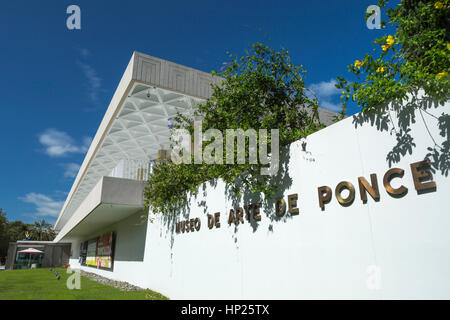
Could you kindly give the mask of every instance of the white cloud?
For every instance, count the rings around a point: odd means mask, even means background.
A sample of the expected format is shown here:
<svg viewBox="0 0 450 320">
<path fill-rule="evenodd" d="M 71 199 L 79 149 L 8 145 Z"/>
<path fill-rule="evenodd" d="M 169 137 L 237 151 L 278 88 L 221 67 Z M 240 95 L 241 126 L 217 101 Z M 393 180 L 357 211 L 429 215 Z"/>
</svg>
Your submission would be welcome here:
<svg viewBox="0 0 450 320">
<path fill-rule="evenodd" d="M 69 163 L 63 165 L 65 169 L 64 176 L 64 177 L 75 178 L 79 170 L 80 166 L 79 164 L 73 163 Z"/>
<path fill-rule="evenodd" d="M 313 84 L 308 88 L 315 92 L 316 95 L 321 97 L 324 98 L 333 96 L 339 94 L 339 90 L 334 86 L 338 83 L 335 79 L 331 79 L 329 82 L 324 81 L 317 83 Z"/>
<path fill-rule="evenodd" d="M 86 58 L 87 57 L 91 55 L 90 51 L 89 50 L 85 48 L 81 48 L 80 50 L 79 48 L 79 51 L 82 57 Z"/>
<path fill-rule="evenodd" d="M 83 138 L 83 143 L 79 145 L 65 132 L 50 128 L 45 131 L 39 135 L 39 141 L 45 148 L 45 153 L 53 157 L 61 157 L 71 153 L 85 153 L 88 149 L 91 142 L 91 139 L 87 137 Z"/>
<path fill-rule="evenodd" d="M 323 102 L 319 102 L 319 106 L 325 109 L 339 113 L 342 111 L 342 104 L 338 103 L 333 103 L 326 101 L 321 101 Z"/>
<path fill-rule="evenodd" d="M 46 217 L 44 216 L 56 217 L 59 215 L 60 211 L 64 204 L 64 201 L 57 201 L 48 196 L 42 194 L 31 192 L 33 193 L 29 193 L 23 197 L 19 198 L 23 202 L 34 204 L 36 207 L 36 212 L 32 216 L 36 218 L 39 217 Z"/>
<path fill-rule="evenodd" d="M 310 85 L 309 89 L 313 91 L 317 97 L 319 101 L 319 107 L 330 110 L 330 111 L 339 112 L 343 109 L 342 108 L 341 104 L 333 102 L 336 98 L 336 96 L 341 92 L 334 86 L 338 83 L 334 78 L 329 81 L 324 81 Z"/>
<path fill-rule="evenodd" d="M 82 70 L 82 71 L 88 82 L 88 90 L 89 96 L 92 101 L 96 103 L 98 102 L 98 95 L 101 89 L 102 85 L 102 80 L 98 75 L 95 69 L 89 65 L 83 62 L 79 61 L 77 61 L 77 63 Z"/>
</svg>

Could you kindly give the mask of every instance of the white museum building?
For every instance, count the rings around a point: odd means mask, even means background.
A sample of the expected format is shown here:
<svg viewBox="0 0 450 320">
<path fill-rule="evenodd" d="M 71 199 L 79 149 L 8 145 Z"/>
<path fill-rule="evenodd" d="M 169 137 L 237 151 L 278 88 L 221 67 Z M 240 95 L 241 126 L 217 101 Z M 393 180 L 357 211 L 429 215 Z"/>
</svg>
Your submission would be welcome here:
<svg viewBox="0 0 450 320">
<path fill-rule="evenodd" d="M 449 139 L 450 121 L 439 121 L 449 115 L 449 104 L 428 106 L 425 110 L 415 108 L 407 114 L 413 118 L 409 133 L 414 140 L 411 149 L 397 144 L 397 134 L 404 112 L 394 108 L 385 115 L 371 116 L 356 114 L 333 124 L 334 113 L 320 108 L 319 118 L 327 127 L 290 146 L 284 158 L 289 178 L 280 181 L 281 194 L 276 203 L 261 200 L 259 195 L 245 195 L 242 200 L 231 198 L 223 181 L 213 185 L 208 182 L 198 196 L 191 198 L 187 209 L 173 217 L 149 212 L 147 218 L 143 198 L 146 181 L 160 150 L 168 150 L 170 146 L 170 120 L 178 112 L 188 114 L 212 94 L 211 83 L 220 81 L 210 74 L 137 52 L 132 56 L 81 166 L 55 225 L 58 234 L 54 242 L 71 242 L 70 268 L 80 269 L 157 291 L 173 299 L 383 299 L 450 298 L 450 187 L 448 152 L 426 161 L 429 147 L 439 146 Z"/>
</svg>

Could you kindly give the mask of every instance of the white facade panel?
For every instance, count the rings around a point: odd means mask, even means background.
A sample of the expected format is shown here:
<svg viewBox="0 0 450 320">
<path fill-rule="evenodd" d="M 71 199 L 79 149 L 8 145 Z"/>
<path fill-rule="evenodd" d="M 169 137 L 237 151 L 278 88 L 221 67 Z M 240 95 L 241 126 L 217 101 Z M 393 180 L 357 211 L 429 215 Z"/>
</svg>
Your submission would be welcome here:
<svg viewBox="0 0 450 320">
<path fill-rule="evenodd" d="M 307 137 L 305 147 L 300 140 L 290 146 L 288 169 L 289 177 L 280 184 L 285 202 L 288 195 L 298 194 L 299 215 L 275 218 L 272 202 L 262 201 L 261 220 L 258 224 L 246 221 L 238 226 L 227 224 L 229 210 L 258 200 L 247 194 L 245 201 L 237 202 L 227 197 L 224 183 L 220 182 L 214 187 L 207 185 L 206 192 L 191 200 L 188 212 L 178 214 L 177 221 L 189 218 L 200 218 L 201 226 L 200 231 L 176 234 L 173 219 L 155 215 L 155 221 L 147 224 L 144 261 L 116 260 L 114 272 L 98 271 L 106 276 L 156 290 L 174 299 L 427 299 L 450 299 L 450 213 L 448 197 L 450 193 L 450 178 L 440 171 L 433 173 L 433 179 L 437 186 L 436 191 L 420 194 L 415 189 L 410 164 L 423 160 L 434 140 L 439 144 L 445 139 L 440 133 L 434 116 L 425 115 L 428 131 L 420 116 L 416 113 L 416 121 L 410 128 L 416 146 L 391 165 L 405 170 L 404 177 L 392 180 L 392 187 L 403 185 L 408 188 L 408 193 L 400 198 L 392 198 L 383 187 L 383 175 L 391 167 L 386 157 L 396 143 L 391 123 L 386 130 L 380 131 L 375 124 L 365 123 L 361 126 L 355 124 L 355 117 L 350 117 Z M 372 173 L 376 173 L 381 198 L 377 203 L 368 195 L 368 201 L 364 205 L 359 196 L 358 177 L 363 176 L 369 181 Z M 334 189 L 340 181 L 348 181 L 355 186 L 355 201 L 346 207 L 339 204 L 334 195 Z M 317 187 L 328 185 L 333 191 L 333 198 L 322 211 L 319 206 Z M 132 226 L 124 231 L 117 230 L 123 245 L 131 246 L 134 242 Z M 206 214 L 220 213 L 220 228 L 208 229 Z M 448 102 L 445 106 L 427 111 L 437 117 L 449 110 Z M 396 114 L 392 111 L 391 115 L 396 126 Z M 124 229 L 127 223 L 119 223 Z"/>
</svg>

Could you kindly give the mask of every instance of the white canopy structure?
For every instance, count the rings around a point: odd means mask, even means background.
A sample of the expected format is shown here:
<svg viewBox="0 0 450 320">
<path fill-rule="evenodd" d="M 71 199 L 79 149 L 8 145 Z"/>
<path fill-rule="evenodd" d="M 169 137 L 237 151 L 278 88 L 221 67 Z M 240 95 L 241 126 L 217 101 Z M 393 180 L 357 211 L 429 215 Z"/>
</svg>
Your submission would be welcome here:
<svg viewBox="0 0 450 320">
<path fill-rule="evenodd" d="M 66 233 L 80 221 L 70 221 L 76 211 L 94 188 L 104 176 L 137 180 L 145 180 L 149 170 L 150 161 L 157 159 L 158 151 L 169 147 L 170 130 L 168 126 L 171 118 L 178 112 L 183 113 L 190 113 L 194 106 L 208 98 L 211 94 L 210 84 L 218 79 L 207 73 L 143 54 L 134 52 L 84 160 L 55 225 L 55 229 L 62 231 L 55 241 L 59 241 Z M 90 213 L 84 212 L 83 217 Z"/>
<path fill-rule="evenodd" d="M 170 120 L 178 113 L 190 114 L 195 106 L 212 95 L 211 83 L 220 83 L 220 79 L 207 73 L 164 60 L 140 53 L 134 52 L 84 160 L 55 225 L 55 229 L 60 231 L 55 241 L 60 241 L 76 226 L 82 221 L 86 224 L 85 218 L 101 205 L 105 204 L 106 189 L 114 194 L 111 205 L 138 209 L 142 207 L 141 200 L 131 204 L 127 201 L 119 202 L 114 180 L 104 180 L 103 177 L 110 177 L 134 180 L 128 181 L 130 192 L 136 192 L 142 196 L 143 183 L 138 183 L 146 180 L 150 171 L 150 162 L 157 159 L 159 150 L 168 150 L 170 143 Z M 319 108 L 319 115 L 323 123 L 330 124 L 336 114 Z M 98 219 L 108 223 L 114 222 L 113 215 L 105 215 Z M 121 192 L 126 188 L 121 181 Z M 91 203 L 85 203 L 87 199 L 91 199 Z M 116 219 L 125 217 L 119 214 Z M 89 197 L 93 191 L 97 193 Z"/>
<path fill-rule="evenodd" d="M 135 52 L 117 88 L 70 191 L 56 223 L 59 232 L 54 244 L 46 246 L 42 266 L 61 265 L 66 256 L 71 267 L 160 292 L 174 299 L 312 299 L 448 299 L 450 295 L 450 221 L 446 197 L 450 192 L 450 180 L 445 169 L 447 159 L 433 159 L 434 173 L 428 161 L 430 146 L 444 145 L 448 138 L 439 124 L 448 114 L 449 104 L 428 107 L 424 110 L 405 104 L 405 109 L 392 108 L 382 115 L 359 114 L 329 125 L 336 113 L 319 109 L 319 118 L 327 127 L 291 144 L 285 159 L 283 172 L 278 182 L 280 198 L 274 201 L 249 191 L 242 197 L 229 196 L 225 181 L 203 185 L 201 191 L 174 215 L 155 214 L 148 220 L 143 203 L 143 191 L 147 184 L 151 161 L 157 159 L 159 150 L 168 150 L 171 131 L 168 120 L 178 112 L 187 114 L 211 95 L 211 83 L 219 83 L 220 79 L 209 74 L 150 56 Z M 415 147 L 391 163 L 389 156 L 398 146 L 397 128 L 405 114 L 419 120 L 411 123 L 409 132 Z M 30 248 L 31 242 L 20 244 L 21 249 Z M 389 117 L 383 128 L 378 125 Z M 70 247 L 59 245 L 63 242 L 70 243 Z"/>
<path fill-rule="evenodd" d="M 25 249 L 23 250 L 17 252 L 19 253 L 44 253 L 43 251 L 32 248 L 27 248 L 29 249 Z"/>
</svg>

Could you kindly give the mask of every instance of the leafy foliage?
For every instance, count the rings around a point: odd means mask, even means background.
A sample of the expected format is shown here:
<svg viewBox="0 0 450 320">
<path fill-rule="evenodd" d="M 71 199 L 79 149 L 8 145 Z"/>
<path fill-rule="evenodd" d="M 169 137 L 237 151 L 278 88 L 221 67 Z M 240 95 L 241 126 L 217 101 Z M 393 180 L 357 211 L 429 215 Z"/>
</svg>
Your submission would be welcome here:
<svg viewBox="0 0 450 320">
<path fill-rule="evenodd" d="M 363 111 L 370 111 L 390 101 L 402 101 L 407 100 L 407 94 L 423 89 L 427 96 L 436 99 L 442 104 L 448 99 L 450 84 L 450 78 L 448 74 L 450 67 L 450 32 L 448 28 L 450 21 L 448 1 L 415 1 L 405 0 L 393 9 L 387 9 L 388 23 L 395 25 L 396 34 L 380 37 L 373 42 L 378 46 L 379 54 L 375 55 L 366 54 L 364 58 L 349 66 L 348 70 L 356 76 L 358 81 L 349 83 L 343 78 L 339 78 L 338 89 L 344 89 L 342 97 L 346 103 L 351 99 L 360 105 Z M 379 5 L 384 8 L 388 0 L 379 0 Z"/>
<path fill-rule="evenodd" d="M 55 238 L 56 234 L 54 230 L 51 225 L 47 223 L 44 219 L 43 219 L 39 221 L 35 221 L 31 226 L 30 231 L 30 235 L 32 240 L 45 241 L 51 241 Z"/>
<path fill-rule="evenodd" d="M 304 76 L 305 72 L 301 66 L 296 66 L 291 61 L 287 50 L 278 51 L 256 42 L 246 54 L 241 57 L 230 55 L 231 62 L 221 71 L 212 73 L 224 79 L 221 83 L 212 85 L 213 92 L 211 98 L 199 106 L 191 116 L 178 114 L 174 121 L 174 129 L 187 129 L 193 137 L 193 120 L 200 117 L 202 121 L 202 132 L 212 128 L 223 133 L 224 145 L 226 145 L 225 133 L 227 129 L 241 129 L 245 131 L 251 128 L 256 130 L 263 129 L 279 129 L 279 146 L 285 146 L 322 128 L 318 118 L 316 101 L 305 94 Z M 262 164 L 239 164 L 227 165 L 223 151 L 222 163 L 208 164 L 204 163 L 194 164 L 194 155 L 191 155 L 192 164 L 176 164 L 170 161 L 158 163 L 154 168 L 145 191 L 146 204 L 155 212 L 173 212 L 187 203 L 189 196 L 197 194 L 199 186 L 206 181 L 215 181 L 220 178 L 227 183 L 237 195 L 243 188 L 252 192 L 264 194 L 270 197 L 277 189 L 276 185 L 272 184 L 270 176 L 260 175 Z M 269 134 L 268 151 L 272 147 Z M 209 144 L 203 142 L 203 152 Z M 244 157 L 249 158 L 248 148 Z M 258 143 L 262 138 L 258 134 Z"/>
<path fill-rule="evenodd" d="M 30 226 L 20 221 L 8 221 L 6 216 L 6 212 L 0 208 L 0 264 L 4 264 L 6 259 L 9 243 L 10 242 L 14 242 L 18 240 L 22 240 L 25 239 L 25 231 L 27 231 Z"/>
<path fill-rule="evenodd" d="M 30 229 L 30 225 L 18 220 L 19 221 L 12 221 L 8 222 L 7 230 L 7 234 L 10 242 L 13 242 L 26 239 L 26 232 Z"/>
<path fill-rule="evenodd" d="M 7 217 L 5 212 L 0 208 L 0 264 L 4 264 L 8 249 L 9 243 L 18 241 L 23 240 L 27 238 L 26 233 L 28 230 L 30 233 L 30 240 L 48 241 L 52 241 L 56 236 L 55 232 L 50 224 L 46 223 L 45 220 L 37 221 L 30 225 L 18 220 L 19 221 L 8 221 Z"/>
<path fill-rule="evenodd" d="M 449 71 L 450 67 L 450 4 L 448 0 L 439 1 L 423 0 L 404 0 L 394 8 L 387 9 L 388 23 L 395 27 L 396 33 L 375 39 L 376 53 L 372 55 L 366 54 L 364 58 L 356 61 L 347 68 L 356 77 L 357 81 L 349 82 L 343 78 L 339 78 L 337 88 L 342 89 L 343 113 L 349 100 L 355 101 L 362 109 L 362 113 L 355 117 L 356 124 L 368 121 L 376 122 L 381 130 L 386 129 L 389 122 L 389 107 L 398 113 L 398 124 L 394 127 L 397 143 L 386 157 L 389 164 L 399 161 L 401 157 L 407 153 L 411 154 L 415 144 L 408 127 L 415 122 L 415 110 L 421 116 L 426 126 L 424 114 L 436 118 L 440 131 L 440 135 L 445 139 L 439 145 L 429 133 L 434 144 L 428 148 L 429 153 L 426 157 L 431 160 L 433 170 L 440 170 L 442 174 L 448 175 L 450 168 L 450 141 L 449 116 L 446 112 L 437 117 L 429 113 L 427 109 L 433 106 L 442 105 L 449 99 L 450 87 Z M 379 0 L 379 6 L 386 8 L 388 0 Z M 386 22 L 382 22 L 383 26 L 387 26 Z"/>
</svg>

